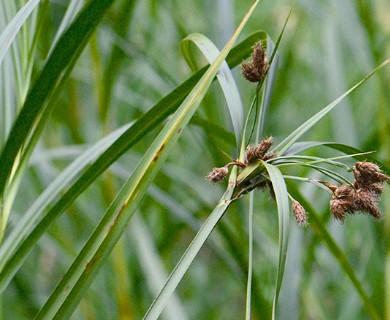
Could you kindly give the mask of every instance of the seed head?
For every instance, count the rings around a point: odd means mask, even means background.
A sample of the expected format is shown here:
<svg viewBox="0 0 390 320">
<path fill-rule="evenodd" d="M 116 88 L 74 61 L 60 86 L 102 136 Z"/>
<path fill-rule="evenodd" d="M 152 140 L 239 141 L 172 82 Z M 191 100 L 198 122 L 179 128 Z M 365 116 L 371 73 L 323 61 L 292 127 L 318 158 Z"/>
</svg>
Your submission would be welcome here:
<svg viewBox="0 0 390 320">
<path fill-rule="evenodd" d="M 380 194 L 383 192 L 383 187 L 384 183 L 388 181 L 389 177 L 380 170 L 379 166 L 373 163 L 369 162 L 357 162 L 353 170 L 354 175 L 355 179 L 355 183 L 354 184 L 357 189 L 364 189 L 375 192 L 375 193 Z"/>
<path fill-rule="evenodd" d="M 378 193 L 371 190 L 363 189 L 355 189 L 352 187 L 347 185 L 343 185 L 338 187 L 330 189 L 333 191 L 334 195 L 330 203 L 330 207 L 334 217 L 342 222 L 344 221 L 346 214 L 353 214 L 357 212 L 367 213 L 377 219 L 381 218 L 380 212 L 378 208 Z"/>
<path fill-rule="evenodd" d="M 269 67 L 269 65 L 265 56 L 265 51 L 261 44 L 257 42 L 253 50 L 252 57 L 252 62 L 250 63 L 244 61 L 241 65 L 243 75 L 248 81 L 253 82 L 258 82 L 262 81 L 265 77 Z"/>
<path fill-rule="evenodd" d="M 252 145 L 248 145 L 246 149 L 246 163 L 250 163 L 255 161 L 259 159 L 257 157 L 256 154 L 256 146 Z"/>
<path fill-rule="evenodd" d="M 273 137 L 269 137 L 260 141 L 258 145 L 255 146 L 251 145 L 248 146 L 246 152 L 246 162 L 249 163 L 253 162 L 257 160 L 267 160 L 272 158 L 276 156 L 274 153 L 268 153 L 268 151 L 271 147 L 274 141 Z"/>
<path fill-rule="evenodd" d="M 334 194 L 334 198 L 337 199 L 342 199 L 349 198 L 353 195 L 350 195 L 355 191 L 353 190 L 355 189 L 348 185 L 342 185 L 332 190 Z"/>
<path fill-rule="evenodd" d="M 306 211 L 301 204 L 297 201 L 293 199 L 292 202 L 292 209 L 294 217 L 299 226 L 307 226 L 308 224 L 307 219 L 307 215 Z"/>
<path fill-rule="evenodd" d="M 353 196 L 354 190 L 351 186 L 346 185 L 342 185 L 331 189 L 333 191 L 334 195 L 330 202 L 330 207 L 331 211 L 336 219 L 344 222 L 345 217 L 346 213 L 352 213 L 357 210 L 353 200 Z"/>
<path fill-rule="evenodd" d="M 354 203 L 357 209 L 357 210 L 370 215 L 377 219 L 381 219 L 381 215 L 379 210 L 377 206 L 378 204 L 378 198 L 377 194 L 369 190 L 362 189 L 358 189 L 354 195 Z"/>
<path fill-rule="evenodd" d="M 226 167 L 223 167 L 219 168 L 213 168 L 213 170 L 204 178 L 207 180 L 211 182 L 218 182 L 222 180 L 227 176 L 228 172 L 228 168 Z"/>
</svg>

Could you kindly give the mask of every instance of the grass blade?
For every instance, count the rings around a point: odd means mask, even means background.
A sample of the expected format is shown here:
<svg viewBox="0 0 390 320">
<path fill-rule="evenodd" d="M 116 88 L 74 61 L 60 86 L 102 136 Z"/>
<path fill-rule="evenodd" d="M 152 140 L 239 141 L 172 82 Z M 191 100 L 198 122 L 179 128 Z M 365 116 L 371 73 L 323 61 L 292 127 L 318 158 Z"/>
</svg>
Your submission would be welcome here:
<svg viewBox="0 0 390 320">
<path fill-rule="evenodd" d="M 15 251 L 11 252 L 8 261 L 4 261 L 4 268 L 0 273 L 0 293 L 6 287 L 25 259 L 31 251 L 35 244 L 52 222 L 59 217 L 90 184 L 124 153 L 155 127 L 176 110 L 185 97 L 204 73 L 207 68 L 203 68 L 161 100 L 118 138 L 96 161 L 92 163 L 80 177 L 64 194 L 60 199 L 44 208 L 42 212 L 47 213 L 41 219 L 32 232 L 20 235 L 20 239 L 24 241 L 14 244 Z M 243 58 L 251 52 L 251 48 L 254 42 L 257 42 L 262 33 L 257 31 L 233 48 L 226 59 L 230 67 L 234 67 L 241 62 Z"/>
<path fill-rule="evenodd" d="M 76 259 L 38 315 L 36 319 L 50 319 L 54 318 L 63 319 L 70 317 L 85 292 L 126 228 L 128 223 L 158 171 L 199 105 L 231 48 L 259 1 L 256 1 L 242 21 L 234 34 L 219 56 L 202 77 L 163 129 L 139 163 L 137 167 L 106 212 L 103 218 Z M 231 185 L 228 195 L 232 195 L 233 189 Z M 228 206 L 227 201 L 224 206 Z"/>
<path fill-rule="evenodd" d="M 27 139 L 35 124 L 45 110 L 45 101 L 52 93 L 68 66 L 72 64 L 79 56 L 89 37 L 95 29 L 114 0 L 94 0 L 88 4 L 75 21 L 60 39 L 28 95 L 22 109 L 19 114 L 10 133 L 6 144 L 0 156 L 0 166 L 2 169 L 0 172 L 0 195 L 3 195 L 6 184 L 11 172 L 18 154 L 23 144 Z"/>
<path fill-rule="evenodd" d="M 39 4 L 40 0 L 30 0 L 22 7 L 10 22 L 0 36 L 0 66 L 9 48 L 13 42 L 17 34 L 24 23 L 36 6 Z"/>
<path fill-rule="evenodd" d="M 234 189 L 235 172 L 232 173 L 230 181 L 234 181 L 230 185 L 213 211 L 203 225 L 173 270 L 164 286 L 144 317 L 144 320 L 153 320 L 158 318 L 165 305 L 191 264 L 197 254 L 210 234 L 229 206 Z"/>
<path fill-rule="evenodd" d="M 30 207 L 6 239 L 0 248 L 0 270 L 3 270 L 5 263 L 10 260 L 12 256 L 15 252 L 19 244 L 23 241 L 24 237 L 30 233 L 42 216 L 44 209 L 48 207 L 52 202 L 55 199 L 61 194 L 68 184 L 75 181 L 82 171 L 112 144 L 112 142 L 127 128 L 125 127 L 115 131 L 89 148 L 71 163 L 45 190 Z M 0 287 L 0 291 L 4 291 L 3 282 Z"/>
<path fill-rule="evenodd" d="M 272 40 L 268 35 L 266 41 L 266 45 L 268 56 L 271 52 L 271 55 L 275 54 L 274 58 L 267 73 L 267 76 L 264 83 L 264 88 L 262 96 L 258 122 L 258 129 L 256 135 L 256 142 L 263 136 L 264 132 L 264 128 L 265 122 L 267 115 L 270 102 L 278 68 L 278 56 L 276 53 L 276 49 L 275 45 Z"/>
<path fill-rule="evenodd" d="M 316 212 L 316 211 L 308 201 L 302 196 L 293 183 L 289 183 L 288 187 L 294 198 L 306 209 L 310 212 L 310 226 L 325 242 L 329 250 L 352 283 L 366 307 L 371 319 L 379 320 L 380 318 L 373 303 L 370 300 L 364 288 L 362 282 L 358 278 L 354 270 L 353 266 L 349 263 L 347 258 L 345 254 L 338 245 L 333 238 L 326 228 L 324 227 L 324 223 Z"/>
<path fill-rule="evenodd" d="M 249 246 L 248 253 L 248 273 L 247 280 L 246 303 L 246 314 L 245 319 L 250 320 L 251 318 L 252 285 L 253 271 L 253 226 L 254 204 L 254 196 L 253 192 L 249 194 L 248 223 L 248 248 Z"/>
<path fill-rule="evenodd" d="M 367 161 L 377 163 L 386 174 L 390 176 L 390 168 L 380 161 L 374 157 L 369 154 L 361 154 L 365 153 L 359 149 L 343 144 L 332 142 L 305 141 L 307 142 L 297 142 L 292 145 L 285 153 L 286 156 L 290 155 L 294 155 L 305 150 L 315 147 L 320 146 L 325 146 L 342 152 L 346 154 L 359 161 Z"/>
<path fill-rule="evenodd" d="M 276 320 L 276 309 L 277 305 L 285 267 L 287 252 L 288 245 L 289 225 L 289 218 L 290 214 L 288 193 L 284 179 L 281 172 L 277 167 L 270 164 L 264 161 L 263 163 L 266 169 L 272 182 L 273 188 L 275 195 L 277 204 L 279 221 L 279 258 L 277 276 L 274 300 L 273 301 L 273 314 L 272 318 Z"/>
<path fill-rule="evenodd" d="M 390 61 L 390 60 L 386 60 L 372 71 L 372 72 L 359 82 L 323 109 L 309 119 L 299 127 L 280 143 L 274 150 L 280 155 L 284 155 L 287 150 L 304 134 L 319 121 L 337 105 L 347 96 L 359 87 L 377 72 L 387 65 Z"/>
<path fill-rule="evenodd" d="M 240 144 L 243 130 L 244 120 L 244 112 L 240 95 L 232 73 L 229 68 L 228 64 L 224 62 L 217 75 L 218 80 L 224 93 L 230 114 L 236 138 L 237 146 Z M 191 55 L 189 43 L 193 43 L 198 47 L 209 63 L 211 63 L 215 60 L 219 53 L 219 51 L 215 45 L 205 36 L 201 34 L 192 34 L 185 38 L 181 43 L 181 49 L 188 62 Z M 265 32 L 262 37 L 266 38 Z M 190 61 L 189 65 L 193 65 Z"/>
</svg>

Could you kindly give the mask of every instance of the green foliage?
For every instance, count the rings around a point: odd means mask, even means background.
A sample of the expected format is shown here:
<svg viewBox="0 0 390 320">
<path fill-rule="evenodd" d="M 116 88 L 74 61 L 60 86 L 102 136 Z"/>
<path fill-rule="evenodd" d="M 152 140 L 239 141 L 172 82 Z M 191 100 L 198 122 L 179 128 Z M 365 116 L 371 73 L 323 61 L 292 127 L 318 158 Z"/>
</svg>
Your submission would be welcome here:
<svg viewBox="0 0 390 320">
<path fill-rule="evenodd" d="M 330 217 L 329 208 L 333 184 L 352 184 L 354 160 L 377 162 L 383 171 L 390 175 L 388 67 L 389 44 L 386 38 L 386 2 L 298 3 L 288 12 L 289 3 L 255 2 L 251 5 L 228 0 L 199 2 L 110 0 L 32 1 L 2 1 L 0 11 L 0 319 L 130 319 L 134 318 L 207 319 L 266 319 L 361 319 L 390 319 L 390 287 L 382 285 L 390 278 L 389 254 L 390 206 L 387 189 L 379 206 L 385 220 L 377 222 L 366 215 L 348 215 L 343 225 Z M 270 65 L 266 77 L 256 84 L 247 83 L 235 68 L 245 59 L 251 64 L 250 55 L 256 42 L 262 42 Z M 309 227 L 300 229 L 292 222 L 289 197 L 298 201 L 308 213 Z M 247 160 L 261 138 L 273 135 L 276 145 L 257 159 Z M 203 178 L 213 167 L 231 171 L 228 181 L 212 185 Z"/>
</svg>

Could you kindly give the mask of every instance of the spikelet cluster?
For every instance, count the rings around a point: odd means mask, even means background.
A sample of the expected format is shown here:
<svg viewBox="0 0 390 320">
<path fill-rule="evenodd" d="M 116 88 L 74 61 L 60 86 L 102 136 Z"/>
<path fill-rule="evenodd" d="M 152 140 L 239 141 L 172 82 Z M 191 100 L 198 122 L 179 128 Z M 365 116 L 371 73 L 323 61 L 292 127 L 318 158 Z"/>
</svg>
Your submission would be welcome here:
<svg viewBox="0 0 390 320">
<path fill-rule="evenodd" d="M 266 53 L 264 48 L 262 47 L 261 43 L 256 43 L 256 44 L 253 50 L 252 57 L 252 62 L 242 62 L 241 67 L 244 78 L 251 82 L 259 82 L 263 81 L 266 75 L 269 68 L 269 65 L 266 57 Z"/>
<path fill-rule="evenodd" d="M 389 177 L 384 174 L 376 164 L 369 162 L 357 162 L 353 170 L 355 180 L 353 186 L 345 185 L 331 188 L 333 192 L 333 196 L 330 202 L 330 209 L 336 219 L 343 222 L 347 214 L 353 214 L 357 212 L 367 213 L 377 219 L 382 218 L 378 207 L 379 197 L 383 191 L 384 183 L 388 181 Z"/>
</svg>

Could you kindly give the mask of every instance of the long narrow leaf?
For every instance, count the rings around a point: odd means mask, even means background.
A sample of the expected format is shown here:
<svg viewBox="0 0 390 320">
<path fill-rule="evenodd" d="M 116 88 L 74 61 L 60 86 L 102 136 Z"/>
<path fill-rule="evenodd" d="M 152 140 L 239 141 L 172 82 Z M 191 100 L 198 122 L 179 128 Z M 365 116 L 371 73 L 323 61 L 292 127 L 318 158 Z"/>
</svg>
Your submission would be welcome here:
<svg viewBox="0 0 390 320">
<path fill-rule="evenodd" d="M 375 307 L 373 302 L 369 298 L 367 293 L 364 288 L 362 282 L 358 278 L 353 267 L 349 262 L 344 252 L 343 252 L 327 229 L 325 227 L 323 222 L 310 203 L 302 196 L 293 183 L 289 183 L 288 187 L 294 198 L 302 204 L 310 213 L 310 226 L 325 242 L 329 250 L 352 283 L 366 307 L 371 319 L 379 320 L 380 318 Z"/>
<path fill-rule="evenodd" d="M 144 317 L 144 320 L 154 320 L 158 318 L 165 305 L 179 283 L 190 266 L 195 257 L 213 230 L 214 228 L 225 212 L 230 204 L 230 200 L 233 194 L 234 188 L 234 183 L 236 172 L 232 173 L 230 181 L 234 181 L 230 185 L 213 211 L 203 225 L 175 267 L 161 291 L 154 301 Z"/>
<path fill-rule="evenodd" d="M 267 115 L 271 97 L 275 81 L 278 65 L 279 56 L 278 55 L 278 49 L 288 22 L 291 16 L 292 11 L 295 4 L 295 0 L 290 4 L 290 8 L 282 29 L 275 44 L 269 36 L 267 38 L 267 53 L 271 55 L 269 60 L 270 68 L 267 73 L 267 77 L 264 84 L 264 89 L 261 103 L 261 107 L 258 121 L 257 140 L 264 134 L 264 130 L 265 120 Z"/>
<path fill-rule="evenodd" d="M 256 0 L 232 37 L 221 53 L 190 93 L 169 121 L 143 157 L 134 172 L 126 182 L 113 202 L 108 209 L 102 220 L 78 256 L 75 261 L 37 317 L 37 319 L 68 318 L 73 312 L 85 292 L 117 242 L 124 231 L 128 223 L 158 171 L 199 105 L 215 76 L 252 12 L 258 3 Z"/>
<path fill-rule="evenodd" d="M 0 35 L 0 66 L 9 48 L 13 42 L 18 32 L 32 12 L 37 5 L 39 4 L 40 0 L 30 0 L 22 7 Z"/>
<path fill-rule="evenodd" d="M 125 152 L 149 132 L 159 124 L 174 111 L 175 111 L 188 93 L 205 72 L 206 66 L 161 100 L 118 138 L 96 161 L 89 166 L 85 172 L 64 194 L 58 201 L 57 201 L 44 209 L 48 210 L 45 215 L 31 233 L 21 234 L 19 238 L 25 240 L 14 244 L 15 251 L 11 252 L 8 260 L 3 262 L 4 266 L 0 273 L 0 292 L 2 292 L 8 284 L 38 240 L 53 221 L 70 206 L 77 197 L 103 172 Z M 254 42 L 258 41 L 262 34 L 260 31 L 251 35 L 235 47 L 231 51 L 226 59 L 231 68 L 240 63 L 244 57 L 248 55 Z"/>
<path fill-rule="evenodd" d="M 89 148 L 73 161 L 45 190 L 30 207 L 6 239 L 0 248 L 0 270 L 2 270 L 5 263 L 9 260 L 11 255 L 15 252 L 18 245 L 37 223 L 41 217 L 43 209 L 49 206 L 52 201 L 58 197 L 62 193 L 66 186 L 76 179 L 82 171 L 112 144 L 112 142 L 128 127 L 126 126 L 113 132 L 109 135 L 99 141 L 94 145 Z"/>
<path fill-rule="evenodd" d="M 304 134 L 318 122 L 347 96 L 359 87 L 373 75 L 380 70 L 390 62 L 390 59 L 385 61 L 377 67 L 368 75 L 362 80 L 355 85 L 323 109 L 309 119 L 299 127 L 286 138 L 275 148 L 276 152 L 280 155 L 284 155 L 287 150 Z"/>
<path fill-rule="evenodd" d="M 237 146 L 240 144 L 243 130 L 244 120 L 244 113 L 240 95 L 232 73 L 229 68 L 228 64 L 224 62 L 217 75 L 218 80 L 224 93 L 230 114 L 236 138 Z M 192 42 L 196 45 L 203 54 L 209 63 L 211 63 L 215 60 L 219 53 L 219 51 L 215 45 L 205 36 L 201 34 L 192 34 L 185 38 L 181 43 L 181 48 L 184 55 L 188 60 L 190 56 L 189 47 L 189 43 Z M 266 34 L 263 32 L 263 38 L 266 39 Z"/>
<path fill-rule="evenodd" d="M 267 76 L 264 83 L 263 96 L 262 94 L 261 106 L 259 114 L 258 125 L 258 130 L 256 134 L 256 142 L 263 136 L 264 132 L 264 128 L 270 102 L 278 68 L 278 56 L 276 52 L 277 49 L 271 38 L 268 35 L 266 40 L 267 46 L 267 53 L 275 54 L 275 57 L 272 62 L 268 71 L 267 72 Z"/>
<path fill-rule="evenodd" d="M 273 301 L 273 314 L 272 318 L 276 320 L 276 309 L 278 301 L 279 295 L 284 273 L 288 245 L 289 225 L 289 218 L 290 214 L 288 193 L 284 179 L 282 174 L 277 167 L 267 163 L 268 162 L 263 162 L 266 169 L 272 182 L 274 192 L 277 204 L 279 221 L 279 258 L 277 276 L 274 300 Z"/>
<path fill-rule="evenodd" d="M 326 146 L 335 150 L 340 151 L 348 155 L 351 155 L 351 157 L 360 161 L 371 161 L 369 162 L 377 163 L 386 174 L 390 176 L 390 168 L 371 155 L 369 154 L 362 154 L 365 153 L 361 150 L 347 145 L 334 142 L 328 142 L 308 141 L 303 142 L 297 142 L 292 145 L 287 151 L 286 149 L 285 155 L 294 155 L 305 150 L 315 147 L 320 146 Z"/>
<path fill-rule="evenodd" d="M 16 158 L 23 144 L 27 139 L 35 123 L 39 118 L 45 107 L 45 101 L 51 95 L 62 75 L 70 64 L 74 63 L 74 59 L 79 56 L 86 43 L 86 41 L 95 29 L 114 0 L 94 0 L 89 3 L 70 27 L 60 39 L 28 95 L 25 102 L 11 131 L 6 144 L 0 156 L 0 166 L 2 169 L 0 172 L 0 195 L 2 195 Z"/>
</svg>

